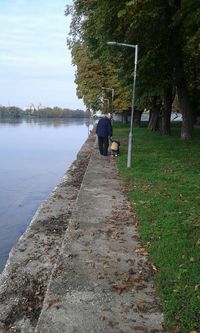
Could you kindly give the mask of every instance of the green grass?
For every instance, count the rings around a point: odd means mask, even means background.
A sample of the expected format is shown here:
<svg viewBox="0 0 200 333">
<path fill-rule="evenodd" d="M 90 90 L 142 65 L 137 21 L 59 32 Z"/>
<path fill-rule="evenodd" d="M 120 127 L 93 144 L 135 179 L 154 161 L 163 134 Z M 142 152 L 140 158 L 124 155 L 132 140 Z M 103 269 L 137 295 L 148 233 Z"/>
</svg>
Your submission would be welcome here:
<svg viewBox="0 0 200 333">
<path fill-rule="evenodd" d="M 200 332 L 200 129 L 195 129 L 195 138 L 186 142 L 179 139 L 180 131 L 179 124 L 173 124 L 172 135 L 168 137 L 161 137 L 159 133 L 148 132 L 146 128 L 134 129 L 134 139 L 132 151 L 132 168 L 127 169 L 127 147 L 129 127 L 119 123 L 114 123 L 114 137 L 121 140 L 120 155 L 118 159 L 118 165 L 121 175 L 129 185 L 128 195 L 138 220 L 140 237 L 142 242 L 147 244 L 150 257 L 158 269 L 155 278 L 156 286 L 163 305 L 166 327 L 179 326 L 181 333 L 188 333 L 193 330 Z"/>
</svg>

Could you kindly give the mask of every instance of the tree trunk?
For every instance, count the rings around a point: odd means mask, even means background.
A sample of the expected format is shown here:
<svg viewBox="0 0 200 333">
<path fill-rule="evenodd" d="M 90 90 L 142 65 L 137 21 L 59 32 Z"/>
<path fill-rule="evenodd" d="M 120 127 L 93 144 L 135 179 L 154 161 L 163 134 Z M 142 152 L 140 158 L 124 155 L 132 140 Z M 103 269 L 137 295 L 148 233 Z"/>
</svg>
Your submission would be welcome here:
<svg viewBox="0 0 200 333">
<path fill-rule="evenodd" d="M 181 139 L 191 139 L 193 134 L 193 113 L 191 108 L 190 105 L 187 86 L 185 78 L 184 68 L 182 60 L 182 53 L 181 46 L 177 46 L 179 54 L 179 62 L 176 63 L 175 68 L 175 75 L 177 91 L 178 101 L 182 116 L 183 121 L 182 122 L 181 135 Z"/>
<path fill-rule="evenodd" d="M 164 89 L 164 106 L 162 112 L 161 126 L 160 130 L 162 135 L 170 135 L 171 133 L 171 120 L 172 102 L 172 88 L 173 87 L 169 86 Z"/>
<path fill-rule="evenodd" d="M 177 89 L 178 100 L 182 115 L 183 120 L 182 122 L 181 135 L 181 139 L 191 139 L 193 132 L 193 114 L 190 106 L 188 93 L 186 81 L 185 76 L 183 60 L 183 49 L 182 51 L 183 46 L 181 32 L 181 25 L 179 25 L 174 27 L 173 34 L 173 45 L 172 45 L 174 52 L 174 67 L 175 81 Z M 174 0 L 175 11 L 174 14 L 181 9 L 182 0 Z"/>
<path fill-rule="evenodd" d="M 123 124 L 127 124 L 128 122 L 128 110 L 124 110 L 122 113 L 122 122 Z"/>
<path fill-rule="evenodd" d="M 192 111 L 189 104 L 189 100 L 187 90 L 186 84 L 184 80 L 177 82 L 177 92 L 179 105 L 182 113 L 182 122 L 181 135 L 181 139 L 191 139 L 193 134 L 193 116 Z"/>
<path fill-rule="evenodd" d="M 135 128 L 139 128 L 141 124 L 141 118 L 143 111 L 139 110 L 136 108 L 135 107 L 133 118 L 133 127 Z"/>
<path fill-rule="evenodd" d="M 183 61 L 182 49 L 180 43 L 181 42 L 177 43 L 177 53 L 179 57 L 179 61 L 176 61 L 175 68 L 175 76 L 177 91 L 178 101 L 182 116 L 183 121 L 182 122 L 181 135 L 181 139 L 191 139 L 193 134 L 193 114 L 192 110 L 190 106 L 188 91 L 185 77 Z"/>
<path fill-rule="evenodd" d="M 159 127 L 158 125 L 159 123 L 160 110 L 161 106 L 160 100 L 156 95 L 153 99 L 153 104 L 150 113 L 150 117 L 148 126 L 148 130 L 151 131 L 157 131 Z"/>
</svg>

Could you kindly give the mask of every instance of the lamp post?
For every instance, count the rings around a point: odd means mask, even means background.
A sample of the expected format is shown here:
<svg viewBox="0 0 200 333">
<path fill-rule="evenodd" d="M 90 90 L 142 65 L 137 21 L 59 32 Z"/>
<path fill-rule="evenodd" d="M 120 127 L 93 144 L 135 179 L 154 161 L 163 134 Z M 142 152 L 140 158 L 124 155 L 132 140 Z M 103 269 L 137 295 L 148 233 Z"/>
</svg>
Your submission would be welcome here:
<svg viewBox="0 0 200 333">
<path fill-rule="evenodd" d="M 109 99 L 103 98 L 103 101 L 107 101 L 108 105 L 108 113 L 109 111 L 110 102 Z M 106 109 L 106 111 L 107 111 L 107 110 Z"/>
<path fill-rule="evenodd" d="M 113 114 L 114 104 L 114 89 L 112 88 L 102 87 L 102 89 L 106 90 L 110 90 L 112 94 L 112 100 L 111 98 L 112 104 L 112 112 Z"/>
<path fill-rule="evenodd" d="M 134 69 L 133 89 L 132 94 L 132 99 L 131 112 L 131 116 L 130 129 L 128 143 L 128 149 L 127 164 L 127 168 L 130 168 L 132 163 L 131 164 L 132 150 L 133 131 L 133 122 L 134 110 L 135 104 L 134 106 L 135 100 L 135 95 L 136 77 L 137 66 L 138 56 L 138 45 L 127 44 L 125 43 L 119 43 L 114 41 L 110 41 L 106 43 L 109 45 L 112 45 L 128 47 L 136 49 L 135 50 Z"/>
</svg>

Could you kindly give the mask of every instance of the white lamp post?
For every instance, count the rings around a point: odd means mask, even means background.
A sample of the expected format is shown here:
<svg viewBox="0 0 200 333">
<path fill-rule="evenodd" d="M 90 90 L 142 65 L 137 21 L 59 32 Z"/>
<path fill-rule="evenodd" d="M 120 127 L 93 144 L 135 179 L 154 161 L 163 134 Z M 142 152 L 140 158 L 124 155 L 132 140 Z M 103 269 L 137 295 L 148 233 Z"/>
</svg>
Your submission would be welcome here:
<svg viewBox="0 0 200 333">
<path fill-rule="evenodd" d="M 102 87 L 102 89 L 106 90 L 110 90 L 112 93 L 112 112 L 113 114 L 114 100 L 114 89 L 112 88 Z"/>
<path fill-rule="evenodd" d="M 123 46 L 133 48 L 135 49 L 135 53 L 134 68 L 134 72 L 133 87 L 132 98 L 131 115 L 130 130 L 129 134 L 128 147 L 127 168 L 131 167 L 132 148 L 133 132 L 133 121 L 134 111 L 135 95 L 136 77 L 137 68 L 138 54 L 138 45 L 127 44 L 125 43 L 119 43 L 114 41 L 110 41 L 106 43 L 109 45 Z"/>
<path fill-rule="evenodd" d="M 108 105 L 108 113 L 109 111 L 110 102 L 109 99 L 103 98 L 103 101 L 107 101 Z M 107 111 L 107 110 L 106 109 L 106 111 Z"/>
</svg>

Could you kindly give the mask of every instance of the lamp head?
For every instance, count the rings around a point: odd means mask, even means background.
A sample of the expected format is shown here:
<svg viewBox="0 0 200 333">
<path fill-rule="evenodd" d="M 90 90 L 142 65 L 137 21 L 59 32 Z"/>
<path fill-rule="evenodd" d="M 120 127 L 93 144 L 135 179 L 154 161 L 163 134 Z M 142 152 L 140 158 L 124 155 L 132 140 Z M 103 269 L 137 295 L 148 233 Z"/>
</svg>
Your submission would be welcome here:
<svg viewBox="0 0 200 333">
<path fill-rule="evenodd" d="M 117 42 L 113 41 L 109 41 L 108 40 L 107 45 L 117 45 Z"/>
</svg>

